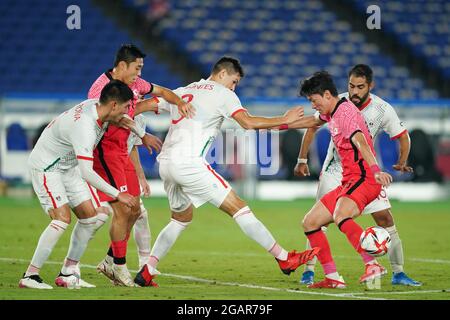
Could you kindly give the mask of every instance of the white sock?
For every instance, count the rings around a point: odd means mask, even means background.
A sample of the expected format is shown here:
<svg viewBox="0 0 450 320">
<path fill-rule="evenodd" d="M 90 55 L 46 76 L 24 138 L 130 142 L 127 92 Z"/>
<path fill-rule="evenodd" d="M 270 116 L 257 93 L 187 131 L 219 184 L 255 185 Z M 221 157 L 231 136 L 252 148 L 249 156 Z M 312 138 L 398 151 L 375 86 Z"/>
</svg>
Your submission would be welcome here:
<svg viewBox="0 0 450 320">
<path fill-rule="evenodd" d="M 335 280 L 340 281 L 341 279 L 338 273 L 339 272 L 332 272 L 334 273 L 330 273 L 325 275 L 326 277 L 327 278 Z"/>
<path fill-rule="evenodd" d="M 112 213 L 112 208 L 108 202 L 101 202 L 101 207 L 96 208 L 97 214 L 97 218 L 93 235 L 91 238 L 92 239 L 95 234 L 107 221 L 109 217 Z"/>
<path fill-rule="evenodd" d="M 281 252 L 273 252 L 273 248 L 277 246 L 277 242 L 262 222 L 258 220 L 248 206 L 246 206 L 234 214 L 233 218 L 239 226 L 244 233 L 249 237 L 255 241 L 277 258 L 281 260 L 287 260 L 287 252 L 282 248 L 280 246 Z"/>
<path fill-rule="evenodd" d="M 392 268 L 393 272 L 396 273 L 403 272 L 404 258 L 402 244 L 401 239 L 400 239 L 397 231 L 395 225 L 394 226 L 386 228 L 391 238 L 391 245 L 388 251 L 388 254 L 389 258 Z"/>
<path fill-rule="evenodd" d="M 150 256 L 151 248 L 151 234 L 148 221 L 148 212 L 141 202 L 141 214 L 135 223 L 133 231 L 134 233 L 134 238 L 136 242 L 139 260 L 139 266 L 142 267 L 147 261 Z"/>
<path fill-rule="evenodd" d="M 68 226 L 68 224 L 64 222 L 57 220 L 52 220 L 45 230 L 44 230 L 39 239 L 38 243 L 31 261 L 30 265 L 27 270 L 25 276 L 29 276 L 33 274 L 37 274 L 47 260 L 54 247 Z"/>
<path fill-rule="evenodd" d="M 76 224 L 72 232 L 67 258 L 73 261 L 80 261 L 81 257 L 85 251 L 88 243 L 95 231 L 96 224 L 97 220 L 97 216 L 84 219 L 79 219 Z"/>
<path fill-rule="evenodd" d="M 159 261 L 164 257 L 173 245 L 182 231 L 184 231 L 191 222 L 182 222 L 172 219 L 169 223 L 159 234 L 153 246 L 151 253 L 151 257 L 155 257 Z M 156 264 L 151 266 L 156 268 Z"/>
</svg>

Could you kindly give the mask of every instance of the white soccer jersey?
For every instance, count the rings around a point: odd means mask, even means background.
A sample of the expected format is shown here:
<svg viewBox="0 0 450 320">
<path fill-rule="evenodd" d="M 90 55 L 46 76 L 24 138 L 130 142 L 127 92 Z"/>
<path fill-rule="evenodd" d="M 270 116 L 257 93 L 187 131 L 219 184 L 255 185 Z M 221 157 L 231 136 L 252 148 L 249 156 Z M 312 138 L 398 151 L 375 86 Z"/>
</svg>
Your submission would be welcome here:
<svg viewBox="0 0 450 320">
<path fill-rule="evenodd" d="M 129 137 L 127 141 L 128 154 L 130 154 L 132 150 L 135 145 L 142 145 L 142 141 L 140 137 L 131 131 Z M 142 128 L 145 132 L 146 125 L 145 116 L 141 114 L 134 116 L 134 120 L 135 122 L 137 127 Z"/>
<path fill-rule="evenodd" d="M 78 163 L 76 158 L 93 160 L 93 151 L 103 135 L 107 127 L 108 123 L 101 124 L 98 120 L 98 115 L 96 107 L 97 99 L 90 99 L 82 102 L 76 106 L 61 114 L 51 122 L 42 133 L 30 155 L 28 162 L 29 167 L 41 171 L 63 171 L 75 167 Z"/>
<path fill-rule="evenodd" d="M 376 95 L 371 93 L 367 104 L 363 107 L 361 111 L 366 121 L 370 133 L 374 141 L 379 133 L 383 131 L 389 135 L 391 139 L 396 139 L 406 132 L 406 129 L 403 122 L 399 118 L 393 107 L 388 103 Z M 322 170 L 329 173 L 341 175 L 342 173 L 342 164 L 332 141 L 331 139 L 328 149 L 326 158 L 322 167 Z M 339 98 L 344 97 L 348 99 L 348 92 L 339 95 Z"/>
<path fill-rule="evenodd" d="M 170 112 L 171 120 L 171 124 L 160 154 L 157 160 L 166 159 L 177 160 L 181 159 L 204 158 L 208 150 L 218 133 L 225 118 L 231 118 L 236 113 L 244 109 L 238 97 L 233 91 L 214 81 L 201 79 L 200 81 L 192 83 L 185 87 L 179 88 L 173 91 L 184 100 L 191 103 L 194 106 L 196 115 L 191 119 L 186 119 L 179 115 L 177 106 L 172 105 L 161 99 L 158 106 L 161 110 Z"/>
</svg>

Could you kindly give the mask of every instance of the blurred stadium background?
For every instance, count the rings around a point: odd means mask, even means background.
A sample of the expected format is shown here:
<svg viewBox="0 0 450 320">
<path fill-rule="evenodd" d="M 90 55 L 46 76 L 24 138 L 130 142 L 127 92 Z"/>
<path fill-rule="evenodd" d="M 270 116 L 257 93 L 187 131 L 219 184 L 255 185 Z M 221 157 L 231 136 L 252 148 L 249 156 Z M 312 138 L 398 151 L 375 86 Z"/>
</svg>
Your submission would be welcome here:
<svg viewBox="0 0 450 320">
<path fill-rule="evenodd" d="M 413 175 L 399 175 L 390 168 L 397 158 L 397 146 L 383 133 L 376 143 L 380 164 L 400 182 L 391 187 L 392 198 L 429 200 L 448 198 L 447 182 L 450 178 L 450 5 L 447 0 L 420 1 L 310 0 L 248 1 L 152 0 L 125 0 L 121 1 L 89 0 L 66 1 L 54 0 L 3 0 L 0 4 L 1 20 L 0 67 L 4 72 L 0 78 L 1 192 L 13 195 L 18 190 L 29 192 L 26 159 L 41 130 L 53 117 L 86 97 L 87 90 L 99 74 L 112 67 L 115 52 L 122 43 L 135 43 L 147 53 L 143 75 L 144 79 L 172 89 L 208 75 L 212 64 L 223 54 L 237 56 L 244 65 L 246 75 L 238 89 L 238 95 L 251 112 L 269 116 L 282 113 L 292 105 L 303 104 L 307 113 L 312 112 L 308 102 L 297 97 L 299 80 L 320 69 L 326 69 L 335 77 L 340 92 L 346 91 L 347 72 L 356 63 L 366 63 L 373 67 L 376 86 L 373 92 L 391 103 L 405 122 L 412 139 L 412 148 L 409 163 L 416 169 Z M 322 129 L 310 155 L 312 175 L 308 180 L 295 178 L 293 174 L 302 134 L 302 130 L 290 130 L 280 134 L 281 169 L 273 176 L 261 176 L 255 168 L 272 165 L 260 161 L 254 166 L 214 164 L 215 169 L 232 182 L 247 197 L 289 199 L 297 197 L 313 197 L 319 171 L 325 156 L 329 135 L 327 129 Z M 142 150 L 140 154 L 147 177 L 153 181 L 154 195 L 164 195 L 159 179 L 155 157 Z M 370 30 L 365 26 L 369 14 L 365 11 L 370 4 L 377 4 L 381 11 L 381 29 Z M 169 123 L 165 117 L 148 116 L 148 130 L 164 137 Z M 80 29 L 68 30 L 66 22 L 72 12 L 65 12 L 70 5 L 77 5 L 81 11 Z M 230 120 L 224 128 L 236 128 Z M 209 157 L 216 152 L 212 147 Z"/>
</svg>

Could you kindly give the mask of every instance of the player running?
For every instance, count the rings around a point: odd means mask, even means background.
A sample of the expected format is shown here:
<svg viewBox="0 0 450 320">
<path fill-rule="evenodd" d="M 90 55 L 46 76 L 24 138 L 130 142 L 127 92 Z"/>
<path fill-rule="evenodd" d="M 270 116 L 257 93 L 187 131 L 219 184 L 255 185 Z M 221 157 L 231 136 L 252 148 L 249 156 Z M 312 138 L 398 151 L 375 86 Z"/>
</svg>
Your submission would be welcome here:
<svg viewBox="0 0 450 320">
<path fill-rule="evenodd" d="M 88 242 L 94 231 L 94 227 L 97 219 L 95 210 L 91 201 L 90 186 L 91 185 L 127 207 L 136 206 L 136 200 L 125 191 L 121 191 L 110 185 L 93 171 L 93 150 L 103 135 L 108 126 L 108 122 L 118 123 L 127 111 L 133 94 L 127 85 L 119 81 L 112 81 L 101 91 L 100 99 L 87 100 L 60 115 L 51 122 L 43 132 L 31 153 L 28 161 L 33 187 L 44 210 L 52 220 L 48 226 L 41 235 L 30 264 L 19 284 L 20 288 L 53 289 L 50 285 L 44 283 L 38 273 L 47 260 L 57 242 L 67 228 L 71 221 L 71 208 L 78 219 L 72 233 L 70 247 L 61 272 L 54 282 L 59 286 L 79 288 L 78 275 L 73 273 L 73 266 L 77 264 L 85 250 Z"/>
<path fill-rule="evenodd" d="M 162 100 L 158 107 L 170 111 L 172 123 L 158 159 L 160 165 L 159 170 L 167 194 L 172 215 L 170 222 L 159 234 L 153 246 L 150 259 L 141 269 L 135 278 L 135 283 L 141 286 L 150 286 L 158 272 L 156 268 L 158 263 L 168 252 L 180 234 L 191 223 L 193 216 L 193 206 L 197 208 L 208 201 L 233 218 L 245 234 L 258 243 L 274 257 L 283 273 L 289 274 L 317 254 L 317 248 L 299 253 L 295 251 L 288 252 L 279 245 L 269 231 L 255 216 L 245 202 L 238 197 L 227 181 L 212 169 L 205 159 L 207 151 L 218 133 L 225 118 L 232 118 L 246 129 L 262 129 L 285 125 L 303 117 L 303 108 L 293 108 L 280 117 L 270 118 L 251 116 L 243 106 L 234 91 L 244 73 L 238 60 L 230 57 L 223 57 L 214 66 L 210 77 L 177 89 L 175 92 L 194 105 L 198 114 L 190 120 L 178 115 L 177 108 Z"/>
<path fill-rule="evenodd" d="M 359 109 L 366 120 L 371 135 L 374 140 L 380 132 L 385 131 L 394 140 L 399 139 L 399 157 L 394 169 L 403 172 L 412 172 L 412 168 L 406 165 L 410 149 L 410 142 L 409 135 L 403 124 L 399 119 L 393 107 L 388 103 L 370 92 L 374 86 L 372 69 L 368 65 L 360 64 L 353 67 L 349 73 L 348 92 L 339 95 L 340 98 L 344 97 L 351 100 Z M 393 272 L 392 284 L 399 285 L 419 286 L 422 284 L 410 278 L 404 273 L 403 268 L 404 261 L 402 244 L 397 231 L 391 211 L 391 206 L 385 189 L 383 188 L 379 196 L 364 209 L 363 213 L 371 214 L 377 225 L 384 228 L 389 232 L 391 239 L 391 246 L 388 253 Z M 342 179 L 342 169 L 341 162 L 332 141 L 330 141 L 327 156 L 322 167 L 317 194 L 317 200 L 321 199 L 325 194 L 339 186 Z M 318 128 L 315 128 L 308 128 L 303 138 L 299 154 L 298 163 L 294 170 L 296 176 L 309 176 L 309 169 L 307 163 L 307 156 L 310 145 Z M 314 279 L 314 266 L 318 259 L 314 258 L 306 264 L 301 280 L 302 284 L 312 284 Z M 372 262 L 366 265 L 364 275 L 360 277 L 361 283 L 371 278 L 371 269 L 376 268 L 382 268 L 378 263 Z M 326 233 L 326 226 L 321 229 Z M 309 247 L 309 241 L 306 246 Z"/>
<path fill-rule="evenodd" d="M 141 190 L 135 168 L 129 157 L 127 150 L 127 141 L 130 133 L 130 129 L 114 126 L 110 126 L 94 152 L 94 170 L 102 177 L 120 190 L 128 191 L 135 199 L 136 206 L 130 208 L 116 201 L 107 194 L 99 191 L 98 195 L 101 202 L 108 202 L 113 209 L 113 213 L 110 229 L 111 244 L 106 258 L 99 263 L 97 270 L 109 278 L 113 275 L 116 285 L 135 286 L 126 265 L 126 259 L 127 243 L 132 227 L 141 214 L 139 203 Z M 131 118 L 140 113 L 150 111 L 158 112 L 157 107 L 157 99 L 151 99 L 141 100 L 145 95 L 150 94 L 161 97 L 177 106 L 177 110 L 182 116 L 191 117 L 193 113 L 193 108 L 170 90 L 143 80 L 140 76 L 144 64 L 143 60 L 146 55 L 134 45 L 124 45 L 118 50 L 114 63 L 114 68 L 104 73 L 94 82 L 89 91 L 88 97 L 93 98 L 97 97 L 102 88 L 113 79 L 117 79 L 126 83 L 135 94 L 127 114 Z M 138 134 L 143 144 L 147 146 L 151 153 L 151 147 L 159 153 L 162 143 L 157 137 L 145 133 L 145 130 L 140 130 Z M 107 257 L 112 257 L 113 264 L 109 263 L 112 259 Z"/>
<path fill-rule="evenodd" d="M 305 216 L 302 223 L 304 231 L 311 245 L 321 249 L 317 257 L 324 270 L 325 280 L 316 283 L 310 284 L 308 288 L 345 288 L 346 284 L 337 271 L 326 236 L 321 227 L 332 222 L 336 224 L 341 232 L 345 234 L 347 238 L 356 251 L 360 253 L 367 264 L 374 259 L 359 247 L 359 240 L 363 230 L 353 219 L 360 215 L 364 208 L 378 196 L 383 186 L 387 186 L 392 182 L 392 178 L 389 174 L 382 172 L 377 164 L 372 139 L 363 116 L 356 106 L 345 98 L 339 99 L 337 90 L 332 78 L 326 71 L 317 72 L 311 77 L 301 82 L 300 95 L 307 97 L 318 114 L 301 119 L 289 127 L 294 128 L 306 128 L 318 126 L 328 122 L 331 135 L 342 163 L 343 177 L 340 185 L 322 197 Z M 384 269 L 380 268 L 373 268 L 372 273 L 373 277 L 379 277 Z"/>
</svg>

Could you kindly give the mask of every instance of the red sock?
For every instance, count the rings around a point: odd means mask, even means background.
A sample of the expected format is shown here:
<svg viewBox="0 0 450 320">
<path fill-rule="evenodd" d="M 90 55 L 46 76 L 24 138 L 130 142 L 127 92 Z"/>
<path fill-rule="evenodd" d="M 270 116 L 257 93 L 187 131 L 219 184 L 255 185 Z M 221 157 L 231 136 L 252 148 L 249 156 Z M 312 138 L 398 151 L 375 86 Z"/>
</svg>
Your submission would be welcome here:
<svg viewBox="0 0 450 320">
<path fill-rule="evenodd" d="M 114 259 L 114 263 L 117 264 L 125 264 L 126 262 L 127 240 L 122 240 L 120 241 L 112 241 L 111 244 Z"/>
<path fill-rule="evenodd" d="M 358 253 L 362 252 L 361 251 L 361 247 L 360 249 L 359 244 L 360 237 L 364 230 L 351 218 L 347 218 L 340 222 L 338 226 L 341 232 L 343 232 L 347 237 L 349 241 Z"/>
<path fill-rule="evenodd" d="M 310 242 L 311 247 L 318 247 L 321 249 L 317 257 L 322 266 L 326 275 L 334 272 L 336 272 L 336 267 L 333 259 L 331 254 L 331 250 L 326 236 L 323 231 L 321 229 L 310 232 L 304 232 Z"/>
</svg>

